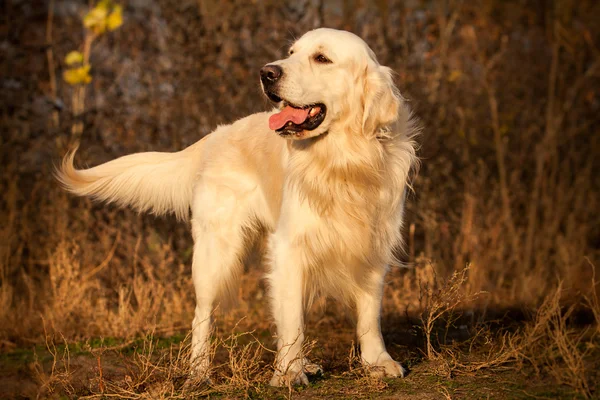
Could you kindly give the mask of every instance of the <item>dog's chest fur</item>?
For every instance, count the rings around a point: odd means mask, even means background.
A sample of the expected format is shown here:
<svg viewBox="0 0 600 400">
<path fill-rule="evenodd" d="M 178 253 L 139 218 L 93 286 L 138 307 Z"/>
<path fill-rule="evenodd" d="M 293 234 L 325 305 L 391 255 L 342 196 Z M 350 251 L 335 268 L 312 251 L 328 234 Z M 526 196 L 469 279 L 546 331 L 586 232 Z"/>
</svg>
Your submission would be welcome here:
<svg viewBox="0 0 600 400">
<path fill-rule="evenodd" d="M 288 243 L 298 252 L 304 269 L 312 282 L 319 282 L 319 290 L 336 293 L 337 297 L 344 297 L 344 292 L 355 292 L 347 286 L 363 286 L 367 280 L 365 275 L 374 268 L 384 268 L 391 260 L 393 248 L 398 242 L 400 217 L 407 171 L 397 168 L 393 160 L 395 153 L 381 143 L 362 143 L 353 138 L 354 147 L 342 146 L 334 142 L 343 138 L 323 137 L 308 147 L 294 144 L 289 145 L 290 154 L 284 187 L 282 217 L 278 228 L 287 238 Z M 344 153 L 337 150 L 344 148 Z"/>
</svg>

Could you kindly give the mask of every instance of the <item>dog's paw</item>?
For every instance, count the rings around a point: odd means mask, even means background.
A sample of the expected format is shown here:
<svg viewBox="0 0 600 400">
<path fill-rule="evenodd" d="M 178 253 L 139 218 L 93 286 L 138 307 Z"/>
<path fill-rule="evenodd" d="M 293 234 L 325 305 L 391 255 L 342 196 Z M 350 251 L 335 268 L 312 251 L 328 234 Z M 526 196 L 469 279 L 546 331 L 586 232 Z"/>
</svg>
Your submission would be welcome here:
<svg viewBox="0 0 600 400">
<path fill-rule="evenodd" d="M 401 364 L 397 362 L 392 359 L 388 359 L 375 365 L 369 365 L 369 371 L 372 376 L 381 378 L 386 377 L 404 377 L 406 373 L 405 368 Z"/>
<path fill-rule="evenodd" d="M 404 377 L 407 371 L 401 364 L 393 360 L 387 352 L 381 355 L 375 363 L 369 364 L 367 366 L 369 370 L 371 376 L 382 378 L 385 377 Z"/>
<path fill-rule="evenodd" d="M 270 382 L 270 386 L 283 387 L 293 385 L 308 385 L 309 383 L 308 379 L 306 375 L 303 371 L 293 371 L 289 369 L 284 373 L 276 370 Z"/>
</svg>

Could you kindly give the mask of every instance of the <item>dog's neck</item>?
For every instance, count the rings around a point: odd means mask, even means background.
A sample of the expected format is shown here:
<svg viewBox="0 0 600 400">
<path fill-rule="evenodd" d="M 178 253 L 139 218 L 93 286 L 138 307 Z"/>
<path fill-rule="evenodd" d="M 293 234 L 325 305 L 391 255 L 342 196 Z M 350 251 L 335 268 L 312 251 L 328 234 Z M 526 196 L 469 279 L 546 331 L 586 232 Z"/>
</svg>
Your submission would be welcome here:
<svg viewBox="0 0 600 400">
<path fill-rule="evenodd" d="M 381 145 L 375 135 L 368 137 L 349 130 L 331 130 L 333 131 L 305 140 L 288 142 L 288 148 L 290 156 L 290 162 L 304 162 L 320 165 L 322 174 L 326 175 L 341 169 L 351 173 L 354 168 L 363 170 L 373 168 L 380 169 L 383 155 Z M 349 178 L 345 175 L 344 179 Z"/>
<path fill-rule="evenodd" d="M 307 200 L 316 208 L 324 212 L 342 202 L 352 203 L 355 207 L 365 207 L 370 208 L 369 204 L 376 205 L 385 172 L 385 158 L 382 146 L 376 138 L 358 137 L 349 137 L 356 133 L 343 131 L 332 131 L 328 134 L 302 141 L 292 141 L 288 143 L 289 156 L 286 177 L 286 189 L 292 189 Z"/>
</svg>

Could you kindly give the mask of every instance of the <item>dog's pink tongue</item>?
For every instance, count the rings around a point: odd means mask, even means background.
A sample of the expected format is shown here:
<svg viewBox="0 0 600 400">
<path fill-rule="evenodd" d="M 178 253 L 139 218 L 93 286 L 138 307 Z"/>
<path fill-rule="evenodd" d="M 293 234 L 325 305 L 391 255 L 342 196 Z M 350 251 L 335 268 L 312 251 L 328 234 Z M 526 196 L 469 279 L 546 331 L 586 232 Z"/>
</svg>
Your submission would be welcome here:
<svg viewBox="0 0 600 400">
<path fill-rule="evenodd" d="M 309 113 L 309 109 L 302 109 L 294 108 L 290 106 L 286 106 L 282 111 L 276 114 L 272 115 L 269 119 L 269 128 L 272 130 L 277 130 L 283 127 L 290 121 L 296 124 L 300 124 L 304 122 L 307 118 Z"/>
</svg>

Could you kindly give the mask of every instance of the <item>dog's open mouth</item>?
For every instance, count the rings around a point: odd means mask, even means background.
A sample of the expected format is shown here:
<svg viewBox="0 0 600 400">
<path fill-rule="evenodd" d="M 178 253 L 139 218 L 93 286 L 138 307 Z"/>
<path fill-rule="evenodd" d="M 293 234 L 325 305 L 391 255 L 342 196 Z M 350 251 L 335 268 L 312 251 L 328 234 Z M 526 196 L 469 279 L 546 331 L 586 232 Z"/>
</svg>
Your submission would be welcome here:
<svg viewBox="0 0 600 400">
<path fill-rule="evenodd" d="M 316 129 L 323 121 L 326 115 L 326 109 L 325 105 L 320 103 L 303 106 L 296 106 L 284 101 L 284 106 L 279 113 L 272 115 L 269 119 L 269 125 L 270 129 L 275 130 L 279 135 L 284 136 L 294 135 L 295 136 L 301 136 L 302 132 Z M 276 100 L 269 96 L 272 100 Z M 278 98 L 280 102 L 282 100 Z"/>
</svg>

